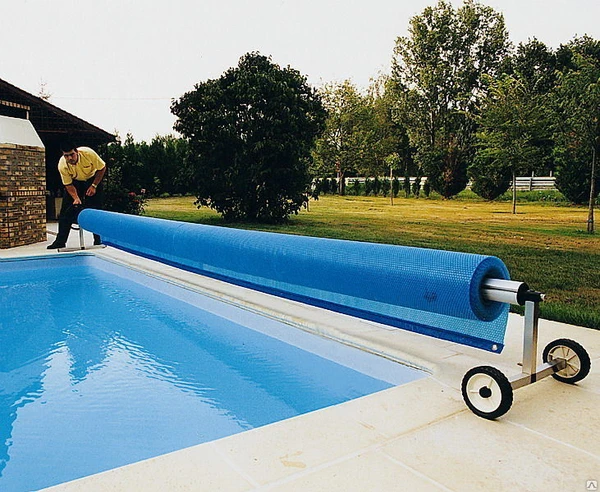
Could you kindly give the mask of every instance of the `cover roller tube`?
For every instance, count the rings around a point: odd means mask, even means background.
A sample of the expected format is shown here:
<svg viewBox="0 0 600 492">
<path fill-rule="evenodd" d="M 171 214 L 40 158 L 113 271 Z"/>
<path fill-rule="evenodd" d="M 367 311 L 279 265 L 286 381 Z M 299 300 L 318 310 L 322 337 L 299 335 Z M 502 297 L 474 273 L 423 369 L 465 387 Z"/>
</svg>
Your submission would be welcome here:
<svg viewBox="0 0 600 492">
<path fill-rule="evenodd" d="M 431 249 L 245 230 L 189 223 L 89 209 L 84 209 L 79 216 L 80 226 L 101 236 L 104 244 L 206 276 L 281 297 L 400 328 L 495 352 L 502 351 L 509 308 L 509 304 L 486 299 L 482 294 L 482 282 L 487 279 L 509 279 L 509 273 L 503 262 L 496 257 Z"/>
<path fill-rule="evenodd" d="M 101 236 L 105 244 L 193 270 L 213 277 L 276 294 L 340 305 L 352 304 L 354 308 L 382 313 L 382 309 L 392 315 L 401 307 L 464 319 L 491 321 L 503 315 L 505 304 L 484 299 L 481 294 L 481 282 L 487 278 L 510 278 L 507 269 L 497 257 L 410 247 L 241 230 L 143 217 L 86 209 L 80 213 L 80 226 Z"/>
</svg>

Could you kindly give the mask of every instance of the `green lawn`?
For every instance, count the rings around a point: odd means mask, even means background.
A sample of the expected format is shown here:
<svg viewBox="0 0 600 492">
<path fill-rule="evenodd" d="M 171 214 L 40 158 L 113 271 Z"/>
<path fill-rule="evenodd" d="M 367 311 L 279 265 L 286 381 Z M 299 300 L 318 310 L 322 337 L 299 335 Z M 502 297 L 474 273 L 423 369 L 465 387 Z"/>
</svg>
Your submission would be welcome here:
<svg viewBox="0 0 600 492">
<path fill-rule="evenodd" d="M 245 223 L 225 224 L 216 213 L 205 208 L 199 210 L 193 205 L 194 197 L 153 199 L 147 203 L 145 215 L 193 222 L 296 234 L 414 246 L 495 255 L 505 261 L 513 279 L 527 282 L 530 287 L 547 294 L 546 301 L 541 307 L 541 317 L 593 328 L 600 328 L 600 233 L 590 235 L 586 233 L 587 208 L 547 202 L 524 202 L 518 204 L 516 216 L 511 213 L 511 204 L 506 202 L 485 202 L 469 196 L 453 200 L 402 198 L 396 198 L 392 207 L 389 198 L 375 197 L 328 196 L 310 202 L 309 210 L 292 217 L 288 224 L 279 226 L 258 225 Z"/>
</svg>

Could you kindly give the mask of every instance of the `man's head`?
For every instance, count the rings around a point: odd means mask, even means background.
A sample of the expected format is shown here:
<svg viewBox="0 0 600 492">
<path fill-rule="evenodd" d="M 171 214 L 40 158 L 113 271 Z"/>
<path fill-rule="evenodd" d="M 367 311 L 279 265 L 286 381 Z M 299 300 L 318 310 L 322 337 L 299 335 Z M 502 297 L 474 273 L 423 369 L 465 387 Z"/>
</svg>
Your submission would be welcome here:
<svg viewBox="0 0 600 492">
<path fill-rule="evenodd" d="M 79 157 L 78 151 L 76 146 L 74 145 L 72 141 L 65 141 L 61 143 L 60 147 L 63 156 L 68 164 L 73 165 L 77 164 Z"/>
</svg>

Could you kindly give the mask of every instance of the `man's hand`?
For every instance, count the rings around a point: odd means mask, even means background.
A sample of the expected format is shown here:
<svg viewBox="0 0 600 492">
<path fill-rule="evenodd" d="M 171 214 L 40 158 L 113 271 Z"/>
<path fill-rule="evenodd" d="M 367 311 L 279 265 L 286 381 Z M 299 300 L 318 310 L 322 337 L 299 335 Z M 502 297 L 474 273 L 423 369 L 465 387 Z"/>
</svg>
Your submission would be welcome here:
<svg viewBox="0 0 600 492">
<path fill-rule="evenodd" d="M 86 196 L 90 196 L 90 197 L 95 195 L 96 193 L 96 187 L 93 185 L 92 185 L 87 189 L 86 194 Z"/>
</svg>

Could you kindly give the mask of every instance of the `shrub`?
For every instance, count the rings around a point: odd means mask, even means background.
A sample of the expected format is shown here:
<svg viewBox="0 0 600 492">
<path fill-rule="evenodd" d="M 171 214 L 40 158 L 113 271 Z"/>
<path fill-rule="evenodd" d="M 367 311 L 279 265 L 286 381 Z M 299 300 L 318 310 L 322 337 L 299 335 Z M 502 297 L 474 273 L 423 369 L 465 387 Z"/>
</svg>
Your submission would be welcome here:
<svg viewBox="0 0 600 492">
<path fill-rule="evenodd" d="M 423 186 L 423 192 L 426 198 L 429 198 L 431 191 L 431 186 L 429 180 L 426 180 Z"/>
<path fill-rule="evenodd" d="M 404 191 L 407 198 L 410 196 L 410 187 L 411 189 L 410 176 L 408 175 L 406 175 L 404 179 L 403 188 Z"/>
<path fill-rule="evenodd" d="M 555 187 L 571 202 L 577 204 L 584 204 L 589 201 L 590 191 L 591 157 L 582 152 L 572 151 L 565 151 L 561 152 L 557 152 L 557 163 Z M 597 197 L 600 192 L 600 172 L 596 171 L 595 196 Z"/>
<path fill-rule="evenodd" d="M 356 179 L 351 182 L 351 185 L 349 189 L 350 194 L 355 195 L 353 196 L 358 196 L 360 195 L 361 187 L 360 182 Z"/>
<path fill-rule="evenodd" d="M 416 196 L 414 197 L 419 198 L 420 193 L 421 189 L 421 177 L 419 176 L 417 176 L 413 184 L 412 185 L 412 193 Z"/>
<path fill-rule="evenodd" d="M 338 190 L 338 180 L 335 178 L 331 178 L 330 183 L 330 192 L 333 194 L 337 194 Z"/>
<path fill-rule="evenodd" d="M 383 196 L 386 197 L 389 195 L 390 191 L 390 182 L 388 178 L 384 178 L 381 184 L 381 191 Z"/>
<path fill-rule="evenodd" d="M 423 168 L 426 173 L 432 189 L 437 192 L 445 198 L 450 198 L 456 195 L 465 189 L 468 182 L 466 161 L 467 157 L 466 152 L 453 143 L 446 151 L 431 151 L 425 152 L 420 156 L 423 163 Z"/>
<path fill-rule="evenodd" d="M 140 215 L 144 212 L 144 207 L 147 201 L 146 190 L 143 189 L 138 192 L 127 189 L 122 184 L 122 178 L 121 169 L 118 165 L 108 170 L 108 175 L 105 181 L 104 194 L 104 209 L 110 211 L 135 215 Z"/>
<path fill-rule="evenodd" d="M 123 191 L 116 193 L 105 194 L 105 200 L 104 209 L 110 211 L 134 215 L 141 215 L 144 211 L 144 207 L 147 200 L 144 190 L 138 193 L 134 191 L 121 190 Z"/>
<path fill-rule="evenodd" d="M 510 187 L 512 178 L 510 170 L 503 172 L 493 172 L 491 169 L 489 175 L 480 174 L 472 176 L 473 182 L 472 180 L 471 190 L 485 200 L 493 200 L 504 194 Z"/>
<path fill-rule="evenodd" d="M 377 196 L 380 194 L 381 190 L 381 182 L 377 176 L 375 176 L 373 182 L 373 193 L 376 197 Z"/>
<path fill-rule="evenodd" d="M 397 177 L 394 177 L 393 179 L 392 186 L 393 196 L 396 197 L 397 197 L 400 187 L 400 183 Z"/>
</svg>

